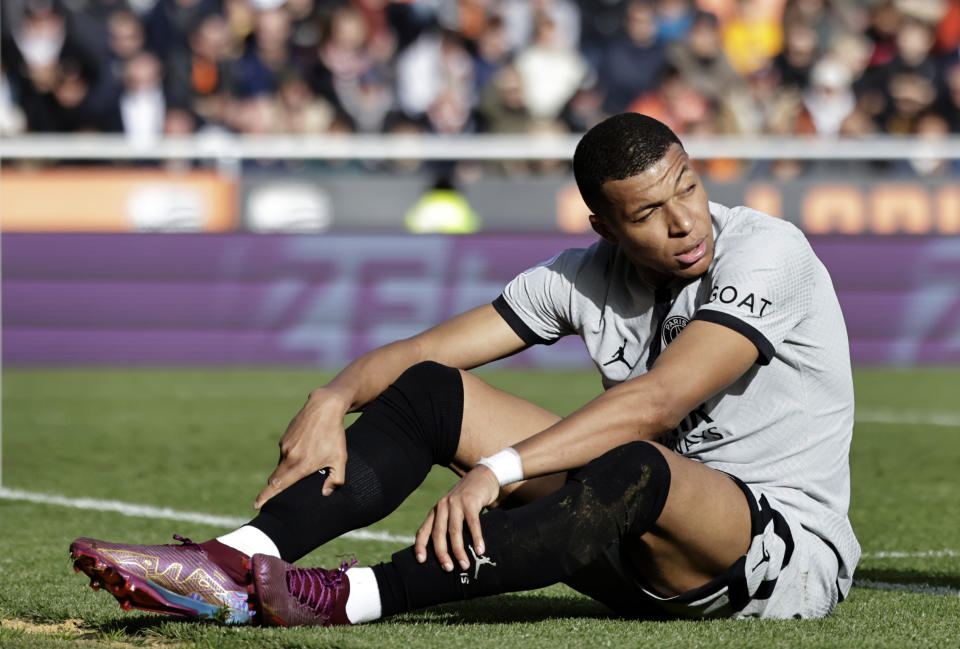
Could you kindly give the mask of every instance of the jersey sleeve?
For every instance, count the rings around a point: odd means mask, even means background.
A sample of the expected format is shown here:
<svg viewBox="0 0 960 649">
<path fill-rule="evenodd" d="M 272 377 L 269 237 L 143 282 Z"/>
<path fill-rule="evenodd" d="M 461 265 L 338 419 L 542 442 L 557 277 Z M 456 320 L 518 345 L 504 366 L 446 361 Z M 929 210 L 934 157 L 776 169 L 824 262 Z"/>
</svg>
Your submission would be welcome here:
<svg viewBox="0 0 960 649">
<path fill-rule="evenodd" d="M 808 313 L 812 302 L 816 257 L 799 231 L 773 230 L 759 233 L 733 235 L 734 242 L 726 242 L 723 253 L 717 255 L 715 266 L 709 273 L 711 282 L 707 301 L 699 307 L 693 318 L 726 326 L 742 334 L 754 343 L 759 353 L 758 364 L 767 365 L 775 355 L 777 348 Z"/>
<path fill-rule="evenodd" d="M 524 342 L 528 344 L 552 344 L 562 337 L 575 332 L 571 308 L 575 279 L 580 266 L 584 250 L 571 249 L 560 253 L 551 259 L 521 273 L 508 283 L 499 297 L 493 302 L 493 306 Z"/>
</svg>

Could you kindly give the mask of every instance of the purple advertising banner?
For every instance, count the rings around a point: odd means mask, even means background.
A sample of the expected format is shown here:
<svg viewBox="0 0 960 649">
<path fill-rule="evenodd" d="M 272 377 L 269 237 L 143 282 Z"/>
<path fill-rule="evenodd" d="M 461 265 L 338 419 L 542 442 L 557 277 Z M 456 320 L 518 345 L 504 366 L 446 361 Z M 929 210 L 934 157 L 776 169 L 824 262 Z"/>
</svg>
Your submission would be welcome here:
<svg viewBox="0 0 960 649">
<path fill-rule="evenodd" d="M 492 301 L 511 277 L 565 248 L 588 245 L 593 237 L 556 235 L 466 236 L 365 236 L 78 234 L 5 234 L 2 241 L 3 362 L 10 365 L 63 364 L 297 364 L 338 368 L 372 347 L 413 334 L 463 310 Z M 960 238 L 879 238 L 823 237 L 810 240 L 832 276 L 845 314 L 854 362 L 876 364 L 960 363 Z M 508 362 L 528 366 L 583 366 L 591 364 L 579 339 L 571 336 L 556 345 L 535 347 Z"/>
</svg>

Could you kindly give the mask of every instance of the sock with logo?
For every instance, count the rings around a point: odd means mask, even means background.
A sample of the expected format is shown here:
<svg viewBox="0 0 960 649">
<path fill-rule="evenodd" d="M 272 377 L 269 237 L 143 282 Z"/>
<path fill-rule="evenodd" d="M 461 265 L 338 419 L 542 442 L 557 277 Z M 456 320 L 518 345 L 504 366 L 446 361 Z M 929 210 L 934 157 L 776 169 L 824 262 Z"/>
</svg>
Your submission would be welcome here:
<svg viewBox="0 0 960 649">
<path fill-rule="evenodd" d="M 417 563 L 412 546 L 394 554 L 391 561 L 372 567 L 380 589 L 381 612 L 384 616 L 445 602 L 543 587 L 564 580 L 599 559 L 609 547 L 629 536 L 640 538 L 659 517 L 665 504 L 670 482 L 669 466 L 661 453 L 648 442 L 635 442 L 612 450 L 575 472 L 560 490 L 512 510 L 492 509 L 480 517 L 487 555 L 478 557 L 472 548 L 470 535 L 465 527 L 464 542 L 470 561 L 470 568 L 447 573 L 440 566 L 430 543 L 425 564 Z"/>
<path fill-rule="evenodd" d="M 249 525 L 260 531 L 274 543 L 282 560 L 293 562 L 323 544 L 349 531 L 370 525 L 394 511 L 407 496 L 420 485 L 434 464 L 447 466 L 452 462 L 459 444 L 463 410 L 463 387 L 459 370 L 432 362 L 423 362 L 409 368 L 386 390 L 365 408 L 363 413 L 346 431 L 348 457 L 345 470 L 345 483 L 327 497 L 320 493 L 327 473 L 318 472 L 299 481 L 268 501 Z"/>
</svg>

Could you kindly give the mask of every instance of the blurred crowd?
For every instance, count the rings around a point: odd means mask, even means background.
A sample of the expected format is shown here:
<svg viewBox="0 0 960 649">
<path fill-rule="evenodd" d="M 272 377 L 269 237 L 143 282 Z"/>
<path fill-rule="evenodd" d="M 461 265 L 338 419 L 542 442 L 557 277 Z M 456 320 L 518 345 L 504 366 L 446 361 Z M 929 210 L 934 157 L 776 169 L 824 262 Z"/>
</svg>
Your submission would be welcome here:
<svg viewBox="0 0 960 649">
<path fill-rule="evenodd" d="M 607 115 L 630 109 L 657 117 L 680 134 L 815 134 L 826 137 L 889 133 L 931 136 L 960 132 L 960 0 L 81 0 L 3 0 L 0 94 L 0 132 L 120 132 L 147 144 L 162 135 L 214 132 L 266 133 L 559 133 L 583 131 Z"/>
</svg>

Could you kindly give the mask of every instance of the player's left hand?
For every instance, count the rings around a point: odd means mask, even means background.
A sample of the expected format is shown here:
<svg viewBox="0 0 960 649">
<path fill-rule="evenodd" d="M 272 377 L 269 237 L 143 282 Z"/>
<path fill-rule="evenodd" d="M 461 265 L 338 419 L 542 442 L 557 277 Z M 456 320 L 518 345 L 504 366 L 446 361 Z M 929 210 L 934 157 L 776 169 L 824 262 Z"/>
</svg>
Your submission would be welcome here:
<svg viewBox="0 0 960 649">
<path fill-rule="evenodd" d="M 486 553 L 479 518 L 482 509 L 494 503 L 499 494 L 499 483 L 493 472 L 484 465 L 479 465 L 465 475 L 430 511 L 426 519 L 417 532 L 414 547 L 415 555 L 419 563 L 425 562 L 427 557 L 426 548 L 428 541 L 432 539 L 435 553 L 443 569 L 448 572 L 454 571 L 454 559 L 464 571 L 471 565 L 463 543 L 463 526 L 465 522 L 471 534 L 473 546 L 478 556 Z"/>
</svg>

